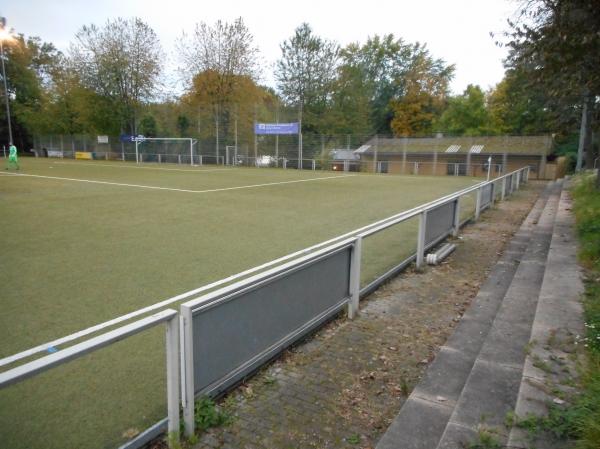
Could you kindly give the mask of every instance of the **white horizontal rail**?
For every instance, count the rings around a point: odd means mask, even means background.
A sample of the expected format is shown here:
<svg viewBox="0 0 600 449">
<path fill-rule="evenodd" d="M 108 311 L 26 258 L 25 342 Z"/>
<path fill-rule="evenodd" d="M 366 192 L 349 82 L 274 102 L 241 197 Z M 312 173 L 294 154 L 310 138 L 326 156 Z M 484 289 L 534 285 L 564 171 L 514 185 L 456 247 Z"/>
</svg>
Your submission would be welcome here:
<svg viewBox="0 0 600 449">
<path fill-rule="evenodd" d="M 104 329 L 154 311 L 196 295 L 226 284 L 294 258 L 303 256 L 323 247 L 353 236 L 367 236 L 380 231 L 388 227 L 415 216 L 424 211 L 446 203 L 471 192 L 487 184 L 498 181 L 527 168 L 522 168 L 488 181 L 483 181 L 474 185 L 439 198 L 423 205 L 399 213 L 306 248 L 289 254 L 249 269 L 170 298 L 124 315 L 98 324 L 77 332 L 0 359 L 0 367 L 5 366 L 57 346 L 76 340 Z"/>
<path fill-rule="evenodd" d="M 272 280 L 281 274 L 285 274 L 290 270 L 301 267 L 308 263 L 313 263 L 325 257 L 351 246 L 355 243 L 356 238 L 352 237 L 307 255 L 240 281 L 209 293 L 198 298 L 191 300 L 181 305 L 192 310 L 192 312 L 196 312 L 204 306 L 210 303 L 212 306 L 215 299 L 221 300 L 227 298 L 229 294 L 235 294 L 247 287 L 256 285 L 266 280 Z"/>
<path fill-rule="evenodd" d="M 91 339 L 72 346 L 60 351 L 22 365 L 2 373 L 0 373 L 0 388 L 5 387 L 18 382 L 47 370 L 55 366 L 60 365 L 130 336 L 169 320 L 176 316 L 177 312 L 171 309 L 167 309 L 158 313 Z"/>
</svg>

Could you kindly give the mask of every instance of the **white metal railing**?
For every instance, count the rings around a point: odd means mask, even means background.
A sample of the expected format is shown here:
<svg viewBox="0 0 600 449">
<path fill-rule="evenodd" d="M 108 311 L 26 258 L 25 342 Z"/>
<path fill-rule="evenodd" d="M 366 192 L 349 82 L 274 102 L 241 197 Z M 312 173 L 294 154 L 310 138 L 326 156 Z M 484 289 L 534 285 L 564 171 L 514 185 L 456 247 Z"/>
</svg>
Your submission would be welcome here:
<svg viewBox="0 0 600 449">
<path fill-rule="evenodd" d="M 77 344 L 9 370 L 4 372 L 0 373 L 0 389 L 20 382 L 60 365 L 64 364 L 158 325 L 166 322 L 166 358 L 167 380 L 167 399 L 168 419 L 167 430 L 177 442 L 179 438 L 179 388 L 180 376 L 179 369 L 180 365 L 179 356 L 179 324 L 178 313 L 171 309 L 166 309 L 157 313 Z"/>
<path fill-rule="evenodd" d="M 505 184 L 506 178 L 517 172 L 512 172 L 489 181 L 484 181 L 416 207 L 396 214 L 325 241 L 316 244 L 222 279 L 143 308 L 74 333 L 34 347 L 4 358 L 0 359 L 0 367 L 5 366 L 57 346 L 62 345 L 100 331 L 104 329 L 152 312 L 210 290 L 229 283 L 294 258 L 303 256 L 323 247 L 349 237 L 364 233 L 389 223 L 395 224 L 417 215 L 426 209 L 430 209 L 436 206 L 455 199 L 476 190 L 484 185 L 502 180 L 502 192 L 501 201 L 505 196 Z M 529 173 L 529 167 L 526 167 L 518 170 L 525 170 Z"/>
<path fill-rule="evenodd" d="M 266 283 L 274 282 L 295 267 L 317 263 L 323 256 L 349 246 L 352 248 L 347 286 L 349 294 L 344 300 L 349 318 L 354 318 L 358 312 L 360 297 L 384 281 L 395 271 L 415 258 L 417 267 L 421 267 L 424 262 L 425 251 L 451 234 L 456 235 L 461 224 L 460 217 L 460 198 L 475 191 L 476 203 L 473 219 L 478 219 L 481 212 L 493 204 L 496 194 L 496 184 L 501 180 L 504 185 L 506 177 L 518 188 L 519 181 L 527 179 L 528 168 L 524 168 L 497 179 L 486 181 L 402 213 L 394 217 L 366 227 L 361 231 L 315 251 L 286 263 L 281 264 L 269 270 L 191 300 L 181 305 L 182 353 L 182 397 L 186 435 L 194 434 L 194 399 L 199 392 L 195 387 L 195 379 L 199 370 L 205 369 L 211 360 L 194 361 L 194 314 L 203 309 L 218 307 L 236 297 L 253 291 Z M 364 289 L 360 289 L 360 280 L 363 239 L 417 216 L 419 217 L 419 227 L 415 254 L 402 261 L 393 269 L 385 273 Z M 273 356 L 273 352 L 281 351 L 291 344 L 294 338 L 298 338 L 312 330 L 311 323 L 321 318 L 319 316 L 311 318 L 297 329 L 287 329 L 288 334 L 280 340 L 272 342 L 265 348 L 249 355 L 230 371 L 223 373 L 221 377 L 212 381 L 212 387 L 207 391 L 217 391 L 220 385 L 226 384 L 242 374 L 250 372 L 255 366 L 256 361 Z M 454 216 L 450 217 L 452 225 L 451 229 L 435 236 L 430 242 L 426 240 L 428 213 L 454 202 L 452 209 Z M 264 322 L 263 314 L 258 313 L 252 327 L 270 326 Z M 487 201 L 481 196 L 487 188 Z M 214 351 L 226 351 L 223 347 Z M 295 290 L 302 288 L 296 285 Z M 234 316 L 227 319 L 234 320 Z"/>
</svg>

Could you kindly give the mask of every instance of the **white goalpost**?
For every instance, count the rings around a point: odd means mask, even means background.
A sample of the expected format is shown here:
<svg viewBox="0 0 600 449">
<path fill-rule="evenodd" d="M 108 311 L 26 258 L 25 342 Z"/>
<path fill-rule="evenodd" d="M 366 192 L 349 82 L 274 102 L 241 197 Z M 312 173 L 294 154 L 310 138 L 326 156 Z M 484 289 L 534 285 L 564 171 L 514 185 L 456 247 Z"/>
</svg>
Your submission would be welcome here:
<svg viewBox="0 0 600 449">
<path fill-rule="evenodd" d="M 197 139 L 189 138 L 150 138 L 142 136 L 137 136 L 132 139 L 135 143 L 135 151 L 136 163 L 141 163 L 141 155 L 139 151 L 139 145 L 144 142 L 163 141 L 167 142 L 170 141 L 188 141 L 189 145 L 190 165 L 194 167 L 194 146 L 198 143 Z M 202 165 L 202 159 L 200 156 L 198 165 Z M 159 160 L 160 163 L 160 154 L 158 154 Z"/>
</svg>

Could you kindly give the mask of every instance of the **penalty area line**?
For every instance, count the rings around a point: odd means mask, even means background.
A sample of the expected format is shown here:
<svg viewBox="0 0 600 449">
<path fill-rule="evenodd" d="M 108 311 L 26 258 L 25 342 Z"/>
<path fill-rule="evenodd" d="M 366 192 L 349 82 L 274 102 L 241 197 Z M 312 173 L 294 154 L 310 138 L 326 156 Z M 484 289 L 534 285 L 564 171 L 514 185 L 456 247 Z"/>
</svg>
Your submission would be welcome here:
<svg viewBox="0 0 600 449">
<path fill-rule="evenodd" d="M 279 185 L 316 181 L 353 177 L 357 175 L 341 175 L 325 177 L 313 178 L 296 180 L 257 184 L 241 186 L 201 190 L 182 189 L 165 187 L 141 185 L 136 184 L 120 183 L 103 181 L 73 178 L 61 177 L 16 173 L 0 173 L 6 177 L 26 177 L 77 182 L 135 188 L 157 190 L 172 191 L 190 193 L 210 193 L 234 190 L 238 190 Z"/>
<path fill-rule="evenodd" d="M 95 166 L 115 168 L 128 169 L 144 169 L 148 170 L 171 171 L 181 172 L 196 173 L 214 172 L 223 171 L 229 171 L 236 170 L 233 168 L 209 169 L 189 169 L 167 168 L 159 167 L 137 166 L 131 166 L 115 164 L 89 163 L 81 162 L 68 162 L 56 161 L 51 164 L 58 164 L 70 166 Z"/>
</svg>

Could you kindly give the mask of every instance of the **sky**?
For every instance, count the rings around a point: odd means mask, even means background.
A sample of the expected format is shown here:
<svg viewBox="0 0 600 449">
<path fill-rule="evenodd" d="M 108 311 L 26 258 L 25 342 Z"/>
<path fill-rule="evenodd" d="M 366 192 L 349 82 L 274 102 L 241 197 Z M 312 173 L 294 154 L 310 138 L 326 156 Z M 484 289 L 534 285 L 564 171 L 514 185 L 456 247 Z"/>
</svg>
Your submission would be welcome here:
<svg viewBox="0 0 600 449">
<path fill-rule="evenodd" d="M 408 42 L 426 43 L 432 55 L 456 66 L 455 77 L 450 87 L 454 94 L 462 93 L 468 84 L 477 84 L 486 89 L 492 87 L 502 79 L 504 72 L 502 61 L 506 56 L 506 49 L 496 46 L 490 32 L 498 34 L 507 29 L 506 19 L 513 15 L 517 7 L 516 0 L 404 0 L 388 1 L 374 0 L 357 2 L 352 0 L 303 0 L 299 2 L 226 0 L 209 1 L 197 0 L 102 0 L 98 1 L 68 0 L 8 0 L 0 9 L 0 15 L 6 17 L 8 27 L 27 36 L 36 36 L 53 43 L 59 50 L 66 51 L 76 32 L 84 25 L 95 24 L 99 25 L 117 17 L 139 17 L 153 28 L 167 57 L 165 67 L 173 72 L 179 62 L 172 56 L 176 41 L 184 31 L 191 32 L 198 22 L 214 23 L 219 19 L 230 22 L 241 16 L 252 33 L 263 60 L 263 76 L 262 83 L 274 87 L 273 66 L 281 54 L 280 44 L 293 35 L 294 29 L 303 22 L 309 23 L 316 34 L 324 38 L 337 41 L 342 46 L 352 42 L 365 42 L 369 36 L 392 33 Z"/>
</svg>

